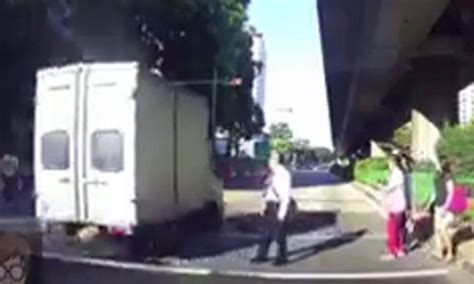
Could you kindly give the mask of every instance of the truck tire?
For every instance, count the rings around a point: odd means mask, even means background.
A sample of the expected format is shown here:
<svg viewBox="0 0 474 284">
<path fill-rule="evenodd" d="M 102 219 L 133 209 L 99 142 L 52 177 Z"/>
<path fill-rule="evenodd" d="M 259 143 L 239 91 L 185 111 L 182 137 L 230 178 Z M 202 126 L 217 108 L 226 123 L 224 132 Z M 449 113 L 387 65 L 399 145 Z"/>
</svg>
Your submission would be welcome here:
<svg viewBox="0 0 474 284">
<path fill-rule="evenodd" d="M 139 261 L 142 261 L 149 257 L 157 258 L 175 254 L 178 252 L 179 236 L 178 231 L 175 224 L 170 223 L 168 224 L 152 225 L 137 227 L 133 234 L 130 237 L 128 243 L 128 252 L 131 259 Z"/>
</svg>

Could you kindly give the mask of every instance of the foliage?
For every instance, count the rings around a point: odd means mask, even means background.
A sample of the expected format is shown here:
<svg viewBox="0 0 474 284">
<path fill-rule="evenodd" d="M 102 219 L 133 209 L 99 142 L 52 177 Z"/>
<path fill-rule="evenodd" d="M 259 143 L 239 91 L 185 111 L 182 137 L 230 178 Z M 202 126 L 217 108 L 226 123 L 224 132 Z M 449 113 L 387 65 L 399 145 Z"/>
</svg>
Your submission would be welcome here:
<svg viewBox="0 0 474 284">
<path fill-rule="evenodd" d="M 298 151 L 306 151 L 310 149 L 310 141 L 306 139 L 295 139 L 292 143 L 292 149 Z"/>
<path fill-rule="evenodd" d="M 45 66 L 64 63 L 79 58 L 78 50 L 67 40 L 68 33 L 64 26 L 59 27 L 57 23 L 63 21 L 61 6 L 54 3 L 47 5 L 45 1 L 11 1 L 1 0 L 0 5 L 0 31 L 2 35 L 0 42 L 0 76 L 2 80 L 0 84 L 0 98 L 2 102 L 0 106 L 0 137 L 11 136 L 11 119 L 19 116 L 26 119 L 33 119 L 33 106 L 32 101 L 35 85 L 35 73 L 37 69 Z M 16 145 L 12 139 L 3 139 L 2 143 L 10 143 L 10 145 L 3 144 L 4 149 L 0 151 L 15 151 Z"/>
<path fill-rule="evenodd" d="M 34 93 L 34 74 L 38 67 L 62 64 L 79 60 L 112 61 L 137 60 L 144 66 L 159 70 L 165 78 L 172 81 L 207 80 L 215 78 L 222 82 L 234 77 L 242 77 L 242 85 L 235 87 L 220 85 L 217 90 L 217 124 L 239 138 L 247 137 L 260 132 L 264 124 L 263 111 L 255 107 L 251 94 L 254 75 L 254 64 L 251 51 L 252 39 L 250 30 L 246 28 L 248 0 L 104 0 L 100 1 L 92 0 L 44 0 L 40 1 L 0 1 L 0 24 L 3 39 L 0 43 L 0 74 L 4 80 L 0 87 L 2 98 L 1 116 L 8 117 L 9 110 L 23 101 L 18 94 L 31 98 Z M 209 84 L 188 86 L 197 92 L 207 96 L 211 94 L 213 87 Z M 0 123 L 8 124 L 7 119 L 0 119 Z"/>
<path fill-rule="evenodd" d="M 414 171 L 419 172 L 430 172 L 432 173 L 437 171 L 436 165 L 431 161 L 429 160 L 424 160 L 422 161 L 416 162 L 413 168 Z"/>
<path fill-rule="evenodd" d="M 415 170 L 412 174 L 413 192 L 413 200 L 416 206 L 424 207 L 428 206 L 433 199 L 435 195 L 436 183 L 436 171 L 419 171 Z"/>
<path fill-rule="evenodd" d="M 312 149 L 319 163 L 325 163 L 330 162 L 330 161 L 335 159 L 335 153 L 333 153 L 330 149 L 322 147 L 317 147 Z"/>
<path fill-rule="evenodd" d="M 142 0 L 133 2 L 133 9 L 140 17 L 143 27 L 152 38 L 148 40 L 147 51 L 150 55 L 147 62 L 151 67 L 158 67 L 167 79 L 174 80 L 208 80 L 213 77 L 225 82 L 233 77 L 242 77 L 242 84 L 236 88 L 220 84 L 217 89 L 217 125 L 230 132 L 232 145 L 237 146 L 241 138 L 249 139 L 252 135 L 260 133 L 264 125 L 263 111 L 254 104 L 251 94 L 254 76 L 254 64 L 251 51 L 252 41 L 251 33 L 245 27 L 247 19 L 246 10 L 249 4 L 249 0 L 210 0 L 166 1 Z M 212 85 L 189 86 L 198 92 L 209 95 L 212 91 Z M 159 43 L 153 44 L 157 39 Z"/>
<path fill-rule="evenodd" d="M 389 164 L 387 158 L 368 158 L 356 162 L 354 170 L 354 179 L 362 183 L 374 186 L 387 182 L 389 175 Z"/>
<path fill-rule="evenodd" d="M 292 147 L 292 142 L 293 134 L 288 124 L 284 123 L 279 123 L 277 124 L 271 125 L 270 130 L 270 136 L 272 149 L 276 150 L 280 154 L 288 154 Z"/>
<path fill-rule="evenodd" d="M 394 131 L 392 139 L 391 139 L 394 144 L 404 149 L 409 149 L 411 145 L 412 131 L 411 123 L 406 123 Z"/>
<path fill-rule="evenodd" d="M 445 124 L 442 130 L 442 135 L 437 144 L 437 152 L 442 162 L 448 159 L 455 164 L 454 172 L 456 180 L 459 179 L 472 184 L 474 169 L 474 123 L 465 125 L 453 125 Z"/>
<path fill-rule="evenodd" d="M 413 198 L 416 206 L 426 207 L 433 199 L 435 195 L 437 170 L 436 165 L 432 161 L 428 160 L 424 160 L 418 162 L 414 165 L 412 174 L 413 192 Z"/>
<path fill-rule="evenodd" d="M 466 185 L 471 187 L 472 188 L 470 189 L 474 191 L 473 185 L 474 187 L 474 174 L 466 175 L 459 175 L 459 174 L 455 176 L 456 183 L 463 185 Z"/>
</svg>

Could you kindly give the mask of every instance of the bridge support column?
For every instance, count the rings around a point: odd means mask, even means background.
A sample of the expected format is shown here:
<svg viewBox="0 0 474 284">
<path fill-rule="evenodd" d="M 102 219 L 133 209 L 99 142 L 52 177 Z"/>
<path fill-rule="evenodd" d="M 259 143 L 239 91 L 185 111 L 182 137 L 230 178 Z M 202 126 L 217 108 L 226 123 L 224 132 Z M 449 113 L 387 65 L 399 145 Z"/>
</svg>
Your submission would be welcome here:
<svg viewBox="0 0 474 284">
<path fill-rule="evenodd" d="M 411 115 L 412 127 L 412 132 L 411 153 L 415 161 L 424 161 L 428 160 L 434 162 L 437 167 L 440 167 L 438 158 L 436 152 L 436 144 L 440 136 L 440 131 L 435 124 L 430 121 L 426 116 L 417 110 L 413 110 Z"/>
</svg>

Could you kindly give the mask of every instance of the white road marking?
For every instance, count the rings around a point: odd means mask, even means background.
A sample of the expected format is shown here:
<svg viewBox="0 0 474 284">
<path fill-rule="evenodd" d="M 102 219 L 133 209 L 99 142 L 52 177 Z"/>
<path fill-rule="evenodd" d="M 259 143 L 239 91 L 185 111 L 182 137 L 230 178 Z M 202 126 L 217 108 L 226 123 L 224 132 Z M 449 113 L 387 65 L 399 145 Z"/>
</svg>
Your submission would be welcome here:
<svg viewBox="0 0 474 284">
<path fill-rule="evenodd" d="M 292 235 L 288 236 L 288 238 L 305 241 L 312 240 L 330 240 L 340 238 L 344 238 L 344 232 L 339 231 L 331 234 L 326 233 L 328 232 L 320 233 L 309 233 L 312 235 L 304 235 L 306 234 L 298 235 Z M 259 234 L 249 233 L 226 233 L 222 235 L 225 239 L 226 237 L 231 238 L 236 238 L 246 240 L 260 240 L 263 236 Z M 385 240 L 386 238 L 385 233 L 369 233 L 362 236 L 362 239 L 369 240 Z M 322 234 L 319 237 L 318 234 Z M 349 239 L 352 236 L 348 236 Z M 331 229 L 334 230 L 336 229 Z"/>
<path fill-rule="evenodd" d="M 282 280 L 363 280 L 386 279 L 405 279 L 409 278 L 432 277 L 447 275 L 449 271 L 446 269 L 432 269 L 428 270 L 407 271 L 385 272 L 354 273 L 286 273 L 264 272 L 240 271 L 225 271 L 220 275 L 229 276 L 257 278 L 275 280 L 279 279 Z"/>
<path fill-rule="evenodd" d="M 43 258 L 58 260 L 67 263 L 74 263 L 112 268 L 123 269 L 136 270 L 145 272 L 175 274 L 195 276 L 210 276 L 208 275 L 221 276 L 240 277 L 264 279 L 275 280 L 337 280 L 351 279 L 358 280 L 383 279 L 393 279 L 431 277 L 443 276 L 449 273 L 447 269 L 430 269 L 409 271 L 354 273 L 298 273 L 264 272 L 229 270 L 214 270 L 206 268 L 192 268 L 182 267 L 162 266 L 138 263 L 131 263 L 111 260 L 107 260 L 79 257 L 64 256 L 59 254 L 43 253 Z"/>
</svg>

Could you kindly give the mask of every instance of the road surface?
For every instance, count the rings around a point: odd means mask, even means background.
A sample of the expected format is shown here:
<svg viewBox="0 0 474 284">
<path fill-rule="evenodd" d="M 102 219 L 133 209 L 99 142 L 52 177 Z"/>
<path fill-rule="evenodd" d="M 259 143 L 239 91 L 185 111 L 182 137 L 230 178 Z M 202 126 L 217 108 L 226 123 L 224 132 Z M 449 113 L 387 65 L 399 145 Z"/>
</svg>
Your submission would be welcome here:
<svg viewBox="0 0 474 284">
<path fill-rule="evenodd" d="M 112 283 L 116 284 L 135 283 L 145 284 L 150 283 L 220 283 L 224 284 L 251 283 L 328 283 L 341 284 L 358 283 L 397 284 L 401 283 L 408 284 L 422 283 L 431 284 L 444 284 L 471 283 L 470 275 L 465 275 L 459 279 L 455 279 L 450 275 L 422 276 L 424 275 L 405 277 L 379 277 L 376 279 L 369 275 L 358 275 L 359 279 L 350 278 L 351 275 L 339 275 L 339 279 L 331 279 L 322 275 L 294 274 L 293 275 L 286 274 L 282 276 L 277 274 L 271 275 L 220 275 L 217 273 L 202 271 L 194 273 L 188 271 L 180 272 L 176 272 L 162 271 L 158 269 L 132 268 L 121 268 L 98 265 L 67 263 L 60 261 L 49 260 L 51 261 L 42 261 L 40 272 L 36 274 L 30 283 L 66 284 L 103 283 Z"/>
<path fill-rule="evenodd" d="M 186 283 L 253 283 L 399 283 L 466 284 L 472 282 L 472 276 L 455 267 L 446 267 L 430 259 L 423 250 L 414 251 L 406 258 L 390 262 L 381 261 L 380 257 L 384 252 L 383 222 L 374 204 L 370 203 L 365 196 L 350 185 L 331 181 L 316 187 L 307 187 L 295 189 L 292 194 L 300 206 L 298 216 L 292 224 L 291 234 L 289 238 L 290 262 L 283 266 L 275 266 L 270 263 L 258 265 L 250 263 L 260 236 L 261 224 L 257 214 L 261 211 L 260 192 L 248 190 L 237 191 L 233 190 L 225 193 L 227 222 L 223 231 L 190 236 L 177 255 L 168 259 L 153 259 L 139 263 L 123 262 L 98 258 L 94 251 L 65 253 L 46 251 L 43 259 L 33 259 L 31 283 L 115 283 Z M 332 180 L 330 176 L 318 176 L 317 179 Z M 307 176 L 303 173 L 303 179 L 312 179 Z"/>
</svg>

